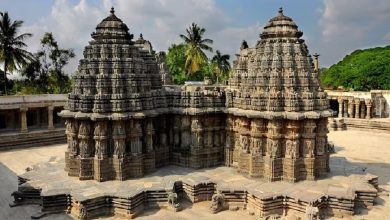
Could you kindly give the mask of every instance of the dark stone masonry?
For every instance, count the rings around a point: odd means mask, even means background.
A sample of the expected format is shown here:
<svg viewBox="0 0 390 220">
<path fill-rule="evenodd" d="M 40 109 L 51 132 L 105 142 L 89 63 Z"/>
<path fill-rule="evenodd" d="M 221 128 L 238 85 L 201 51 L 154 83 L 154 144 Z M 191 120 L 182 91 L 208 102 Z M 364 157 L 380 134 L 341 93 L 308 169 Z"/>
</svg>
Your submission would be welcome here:
<svg viewBox="0 0 390 220">
<path fill-rule="evenodd" d="M 263 32 L 255 48 L 242 48 L 238 57 L 234 64 L 234 72 L 229 81 L 229 86 L 186 86 L 179 89 L 163 85 L 161 54 L 156 55 L 151 46 L 150 42 L 143 39 L 142 35 L 134 42 L 127 26 L 112 11 L 110 15 L 97 25 L 96 31 L 91 34 L 93 39 L 84 49 L 84 59 L 80 60 L 79 69 L 73 92 L 69 94 L 68 107 L 61 114 L 67 121 L 68 149 L 66 153 L 66 170 L 70 176 L 78 176 L 80 180 L 93 179 L 100 181 L 113 180 L 124 180 L 129 178 L 140 177 L 160 167 L 171 164 L 197 168 L 203 168 L 222 164 L 235 167 L 241 172 L 254 177 L 262 177 L 272 181 L 283 180 L 291 182 L 302 180 L 313 180 L 329 171 L 329 154 L 327 150 L 327 117 L 331 116 L 325 92 L 320 88 L 316 71 L 306 45 L 296 24 L 280 10 L 278 15 L 270 20 Z"/>
</svg>

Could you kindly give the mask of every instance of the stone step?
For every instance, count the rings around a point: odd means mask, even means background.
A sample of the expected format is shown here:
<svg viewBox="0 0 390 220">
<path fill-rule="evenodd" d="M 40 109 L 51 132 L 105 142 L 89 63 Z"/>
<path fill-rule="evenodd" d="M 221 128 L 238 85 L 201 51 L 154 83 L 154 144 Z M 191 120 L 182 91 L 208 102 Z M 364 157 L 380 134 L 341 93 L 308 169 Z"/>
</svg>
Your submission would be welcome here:
<svg viewBox="0 0 390 220">
<path fill-rule="evenodd" d="M 26 134 L 7 137 L 1 137 L 0 140 L 0 151 L 5 150 L 14 149 L 18 149 L 32 147 L 49 145 L 66 143 L 66 137 L 64 131 L 55 131 L 53 132 L 35 132 L 31 134 L 26 135 Z"/>
</svg>

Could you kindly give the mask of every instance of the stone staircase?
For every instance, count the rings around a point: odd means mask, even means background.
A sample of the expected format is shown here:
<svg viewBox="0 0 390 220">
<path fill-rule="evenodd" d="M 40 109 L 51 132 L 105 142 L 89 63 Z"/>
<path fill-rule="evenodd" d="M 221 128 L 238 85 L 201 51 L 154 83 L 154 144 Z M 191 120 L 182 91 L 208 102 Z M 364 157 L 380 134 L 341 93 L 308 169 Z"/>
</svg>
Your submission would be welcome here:
<svg viewBox="0 0 390 220">
<path fill-rule="evenodd" d="M 41 130 L 31 131 L 27 133 L 10 133 L 0 134 L 0 151 L 4 150 L 15 149 L 42 146 L 56 144 L 65 144 L 66 142 L 65 128 L 59 128 L 52 130 Z"/>
<path fill-rule="evenodd" d="M 348 118 L 344 118 L 344 121 L 346 125 L 347 129 L 354 129 L 371 130 L 375 130 L 379 131 L 390 132 L 390 120 L 382 119 L 377 119 L 379 120 L 373 119 L 360 119 Z"/>
</svg>

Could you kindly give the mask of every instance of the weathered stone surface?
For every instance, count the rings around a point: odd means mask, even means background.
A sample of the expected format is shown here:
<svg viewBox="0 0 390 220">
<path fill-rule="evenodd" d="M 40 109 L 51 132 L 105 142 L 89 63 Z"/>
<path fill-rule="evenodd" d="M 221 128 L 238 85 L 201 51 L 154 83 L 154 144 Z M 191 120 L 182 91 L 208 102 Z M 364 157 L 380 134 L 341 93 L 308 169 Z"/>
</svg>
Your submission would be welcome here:
<svg viewBox="0 0 390 220">
<path fill-rule="evenodd" d="M 176 198 L 185 198 L 194 203 L 205 201 L 212 201 L 211 212 L 215 213 L 226 209 L 233 210 L 239 209 L 260 217 L 270 216 L 274 214 L 304 216 L 311 214 L 322 218 L 329 215 L 335 215 L 340 217 L 354 214 L 356 206 L 371 207 L 377 194 L 377 177 L 369 174 L 359 173 L 351 173 L 346 176 L 334 176 L 330 179 L 324 179 L 316 181 L 302 181 L 298 183 L 280 182 L 269 182 L 265 179 L 256 179 L 245 177 L 229 167 L 206 168 L 201 170 L 174 166 L 167 166 L 143 177 L 119 182 L 97 182 L 93 180 L 86 180 L 81 185 L 79 180 L 68 176 L 66 172 L 61 170 L 65 162 L 61 160 L 42 164 L 38 167 L 20 176 L 18 191 L 22 192 L 25 202 L 35 201 L 41 199 L 43 213 L 60 212 L 67 212 L 78 218 L 93 218 L 101 216 L 114 214 L 118 216 L 133 218 L 150 208 L 167 208 L 173 211 L 180 211 L 180 205 Z M 341 167 L 335 166 L 333 174 L 346 171 Z M 318 211 L 312 214 L 313 209 Z"/>
<path fill-rule="evenodd" d="M 329 108 L 325 93 L 319 86 L 317 73 L 314 69 L 312 59 L 295 23 L 280 10 L 278 15 L 270 20 L 263 32 L 255 48 L 250 48 L 246 45 L 242 46 L 238 60 L 234 62 L 234 71 L 228 87 L 205 85 L 190 85 L 181 87 L 163 86 L 163 79 L 165 84 L 169 83 L 163 53 L 155 54 L 150 42 L 144 39 L 142 35 L 134 42 L 127 26 L 115 16 L 113 8 L 110 15 L 97 25 L 96 30 L 92 35 L 93 39 L 85 49 L 73 90 L 69 97 L 68 108 L 60 114 L 67 119 L 68 152 L 66 154 L 66 169 L 69 176 L 76 176 L 80 179 L 111 180 L 123 180 L 134 177 L 140 177 L 162 166 L 170 164 L 199 168 L 223 164 L 237 168 L 239 172 L 273 181 L 282 180 L 292 182 L 303 180 L 313 180 L 329 172 L 329 154 L 327 146 L 327 117 L 334 115 Z"/>
</svg>

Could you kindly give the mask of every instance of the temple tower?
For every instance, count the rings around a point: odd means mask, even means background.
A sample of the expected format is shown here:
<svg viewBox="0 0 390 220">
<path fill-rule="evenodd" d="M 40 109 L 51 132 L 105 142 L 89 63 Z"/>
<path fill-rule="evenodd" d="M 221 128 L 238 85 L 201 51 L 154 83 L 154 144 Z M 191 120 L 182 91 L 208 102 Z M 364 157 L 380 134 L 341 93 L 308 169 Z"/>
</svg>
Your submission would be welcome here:
<svg viewBox="0 0 390 220">
<path fill-rule="evenodd" d="M 234 147 L 230 146 L 225 154 L 228 165 L 237 167 L 240 172 L 247 173 L 252 176 L 261 176 L 271 181 L 282 180 L 293 182 L 301 180 L 313 180 L 329 171 L 329 154 L 327 148 L 327 118 L 334 113 L 329 109 L 326 93 L 320 87 L 317 72 L 314 67 L 312 58 L 297 26 L 291 18 L 284 15 L 281 7 L 278 15 L 270 20 L 260 35 L 260 38 L 254 48 L 242 47 L 236 61 L 234 61 L 234 72 L 229 81 L 229 87 L 226 93 L 226 104 L 229 122 L 227 130 L 234 131 L 235 143 Z"/>
<path fill-rule="evenodd" d="M 93 39 L 84 49 L 84 58 L 79 61 L 78 73 L 75 77 L 75 85 L 68 98 L 68 107 L 60 115 L 66 119 L 68 146 L 66 154 L 66 169 L 70 176 L 76 176 L 82 179 L 94 179 L 101 181 L 117 179 L 121 180 L 132 177 L 139 177 L 153 170 L 162 163 L 168 162 L 167 154 L 168 150 L 166 144 L 161 145 L 156 135 L 155 129 L 165 126 L 164 117 L 156 119 L 156 110 L 167 107 L 158 64 L 150 43 L 148 48 L 141 40 L 133 41 L 133 35 L 129 33 L 129 28 L 116 16 L 113 7 L 109 16 L 101 21 L 91 35 Z M 161 155 L 158 162 L 154 161 L 156 152 Z M 159 137 L 165 135 L 158 133 Z"/>
</svg>

